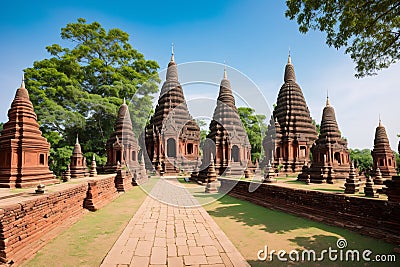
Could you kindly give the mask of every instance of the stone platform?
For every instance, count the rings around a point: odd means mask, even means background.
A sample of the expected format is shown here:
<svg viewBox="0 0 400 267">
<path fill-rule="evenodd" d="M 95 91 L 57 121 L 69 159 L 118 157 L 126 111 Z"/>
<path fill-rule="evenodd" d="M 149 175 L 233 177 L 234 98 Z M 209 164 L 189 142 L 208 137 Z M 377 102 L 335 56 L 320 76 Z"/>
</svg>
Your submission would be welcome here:
<svg viewBox="0 0 400 267">
<path fill-rule="evenodd" d="M 219 227 L 205 210 L 185 187 L 180 186 L 178 181 L 161 179 L 153 188 L 143 203 L 103 261 L 101 266 L 169 266 L 173 267 L 186 266 L 250 266 Z"/>
</svg>

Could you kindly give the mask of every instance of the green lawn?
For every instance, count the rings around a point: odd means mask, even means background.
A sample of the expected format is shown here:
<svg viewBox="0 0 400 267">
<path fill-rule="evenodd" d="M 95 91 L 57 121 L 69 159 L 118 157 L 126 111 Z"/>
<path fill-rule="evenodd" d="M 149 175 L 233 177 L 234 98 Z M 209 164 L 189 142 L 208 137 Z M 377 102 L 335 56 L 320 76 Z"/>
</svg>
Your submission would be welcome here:
<svg viewBox="0 0 400 267">
<path fill-rule="evenodd" d="M 393 254 L 394 245 L 358 234 L 342 228 L 330 226 L 281 212 L 269 209 L 235 198 L 226 195 L 213 203 L 204 207 L 246 259 L 253 266 L 289 266 L 288 262 L 284 263 L 278 262 L 276 258 L 273 262 L 262 262 L 257 260 L 257 252 L 262 249 L 267 245 L 270 249 L 279 250 L 283 249 L 288 252 L 293 249 L 299 250 L 312 249 L 319 252 L 330 247 L 337 249 L 336 243 L 338 238 L 342 238 L 346 239 L 348 244 L 347 249 L 357 249 L 361 251 L 367 249 L 371 250 L 375 254 Z M 322 263 L 302 263 L 306 266 L 365 266 L 360 262 L 332 262 L 326 261 Z M 387 263 L 380 266 L 397 266 L 392 263 Z M 400 261 L 400 255 L 397 253 L 396 258 Z M 301 265 L 298 262 L 289 265 Z M 368 266 L 375 266 L 377 263 L 373 263 Z"/>
<path fill-rule="evenodd" d="M 37 252 L 34 258 L 24 263 L 22 266 L 32 267 L 39 266 L 99 266 L 103 258 L 115 242 L 133 215 L 141 205 L 147 195 L 138 187 L 134 187 L 133 189 L 123 194 L 115 200 L 96 212 L 92 212 L 84 215 L 80 220 Z"/>
</svg>

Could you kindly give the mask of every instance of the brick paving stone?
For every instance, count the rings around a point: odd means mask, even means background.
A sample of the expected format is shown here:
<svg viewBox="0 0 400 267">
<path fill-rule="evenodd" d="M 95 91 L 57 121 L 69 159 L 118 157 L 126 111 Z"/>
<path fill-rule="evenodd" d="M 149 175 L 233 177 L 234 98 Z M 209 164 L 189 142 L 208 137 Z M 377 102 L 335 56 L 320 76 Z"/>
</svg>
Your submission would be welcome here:
<svg viewBox="0 0 400 267">
<path fill-rule="evenodd" d="M 151 265 L 158 264 L 166 264 L 167 262 L 167 251 L 166 247 L 153 247 L 151 252 L 150 263 Z"/>
<path fill-rule="evenodd" d="M 104 259 L 101 266 L 105 267 L 128 266 L 139 267 L 160 266 L 176 267 L 191 266 L 206 266 L 210 267 L 231 266 L 240 267 L 249 265 L 210 216 L 191 194 L 187 189 L 181 186 L 175 186 L 180 183 L 173 179 L 161 179 L 157 183 L 136 213 L 132 218 L 114 245 Z M 171 206 L 164 203 L 171 203 Z"/>
<path fill-rule="evenodd" d="M 202 247 L 190 247 L 189 245 L 189 254 L 192 255 L 205 255 L 205 253 Z"/>
<path fill-rule="evenodd" d="M 167 247 L 167 253 L 168 257 L 176 257 L 177 255 L 177 248 L 175 244 L 168 244 Z"/>
<path fill-rule="evenodd" d="M 182 267 L 184 266 L 183 262 L 183 258 L 181 257 L 168 257 L 167 261 L 168 267 Z"/>
</svg>

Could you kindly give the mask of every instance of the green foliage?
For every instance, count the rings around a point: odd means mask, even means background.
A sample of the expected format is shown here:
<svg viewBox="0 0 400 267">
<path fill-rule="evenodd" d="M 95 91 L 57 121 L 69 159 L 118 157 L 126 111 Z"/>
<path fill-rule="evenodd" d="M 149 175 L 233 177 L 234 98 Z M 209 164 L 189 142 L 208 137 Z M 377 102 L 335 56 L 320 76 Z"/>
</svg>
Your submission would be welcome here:
<svg viewBox="0 0 400 267">
<path fill-rule="evenodd" d="M 201 119 L 197 119 L 195 120 L 197 124 L 200 128 L 200 151 L 202 151 L 206 137 L 208 132 L 207 128 L 207 124 L 205 120 Z"/>
<path fill-rule="evenodd" d="M 392 152 L 395 154 L 396 161 L 397 171 L 400 176 L 400 154 L 395 151 Z"/>
<path fill-rule="evenodd" d="M 369 75 L 374 75 L 377 71 L 388 67 L 392 64 L 397 62 L 400 58 L 400 2 L 395 0 L 372 0 L 368 1 L 350 0 L 329 0 L 323 1 L 301 0 L 286 0 L 287 9 L 285 13 L 286 17 L 292 20 L 296 19 L 299 26 L 299 31 L 305 33 L 312 29 L 327 33 L 326 41 L 327 45 L 337 48 L 345 47 L 345 53 L 349 54 L 356 64 L 356 77 L 363 77 Z"/>
<path fill-rule="evenodd" d="M 57 174 L 62 169 L 59 165 L 65 163 L 64 159 L 58 156 L 58 149 L 75 143 L 75 137 L 79 132 L 79 139 L 85 152 L 92 152 L 104 158 L 106 140 L 112 132 L 119 107 L 125 98 L 129 101 L 134 130 L 137 134 L 141 132 L 152 109 L 152 94 L 158 91 L 157 83 L 159 79 L 157 73 L 158 64 L 154 61 L 148 60 L 128 43 L 129 38 L 128 34 L 119 29 L 111 29 L 107 31 L 97 22 L 87 23 L 85 19 L 80 18 L 77 22 L 67 24 L 65 28 L 61 28 L 61 38 L 67 43 L 65 48 L 57 43 L 46 47 L 51 56 L 46 59 L 35 61 L 33 67 L 25 69 L 26 84 L 44 135 L 50 142 L 54 150 L 51 156 L 57 167 L 53 169 Z"/>
<path fill-rule="evenodd" d="M 252 158 L 253 160 L 261 158 L 263 152 L 262 143 L 263 138 L 267 129 L 265 122 L 266 116 L 258 114 L 254 114 L 255 110 L 251 108 L 245 107 L 239 107 L 238 112 L 243 125 L 246 131 L 252 148 L 251 149 Z"/>
<path fill-rule="evenodd" d="M 67 169 L 67 165 L 70 163 L 70 159 L 74 147 L 72 146 L 62 146 L 64 147 L 59 147 L 51 148 L 50 151 L 50 157 L 49 166 L 52 171 L 58 176 L 61 176 L 61 173 L 65 171 Z"/>
<path fill-rule="evenodd" d="M 320 124 L 317 124 L 315 120 L 313 119 L 312 118 L 312 123 L 316 128 L 317 133 L 319 136 L 320 132 Z"/>
<path fill-rule="evenodd" d="M 367 149 L 359 150 L 361 149 L 349 149 L 350 154 L 350 158 L 354 163 L 356 168 L 358 168 L 359 172 L 363 172 L 367 175 L 365 176 L 370 176 L 373 168 L 373 159 L 371 154 L 371 150 Z"/>
<path fill-rule="evenodd" d="M 0 133 L 2 131 L 4 123 L 0 122 Z"/>
</svg>

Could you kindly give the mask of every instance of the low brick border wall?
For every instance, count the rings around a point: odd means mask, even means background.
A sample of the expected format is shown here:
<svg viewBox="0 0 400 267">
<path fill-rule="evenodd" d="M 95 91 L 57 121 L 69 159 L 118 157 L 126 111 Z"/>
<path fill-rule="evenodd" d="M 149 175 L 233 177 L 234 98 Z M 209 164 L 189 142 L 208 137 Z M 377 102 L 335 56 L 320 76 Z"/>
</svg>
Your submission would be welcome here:
<svg viewBox="0 0 400 267">
<path fill-rule="evenodd" d="M 99 209 L 116 198 L 122 193 L 132 188 L 132 177 L 124 172 L 118 174 L 113 174 L 96 177 L 78 184 L 62 184 L 49 187 L 46 188 L 46 193 L 42 195 L 31 193 L 16 194 L 4 201 L 0 202 L 0 263 L 19 263 L 33 255 L 38 250 L 53 238 L 55 234 L 48 236 L 50 231 L 60 227 L 65 227 L 74 223 L 84 214 L 89 210 L 94 211 Z"/>
<path fill-rule="evenodd" d="M 400 203 L 393 202 L 370 198 L 364 198 L 326 192 L 311 190 L 289 188 L 271 184 L 257 184 L 246 181 L 242 181 L 220 178 L 221 183 L 220 192 L 225 192 L 230 195 L 268 208 L 275 209 L 324 223 L 349 229 L 358 233 L 380 239 L 393 244 L 400 245 Z"/>
</svg>

